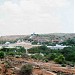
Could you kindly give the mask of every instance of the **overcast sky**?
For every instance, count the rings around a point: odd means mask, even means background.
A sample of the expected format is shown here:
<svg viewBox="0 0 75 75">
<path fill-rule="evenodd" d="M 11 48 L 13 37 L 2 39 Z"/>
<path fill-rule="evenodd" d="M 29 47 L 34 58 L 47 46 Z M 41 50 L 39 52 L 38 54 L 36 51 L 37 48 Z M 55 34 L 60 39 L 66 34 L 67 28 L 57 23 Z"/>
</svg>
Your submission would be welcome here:
<svg viewBox="0 0 75 75">
<path fill-rule="evenodd" d="M 58 33 L 73 33 L 74 31 L 74 6 L 73 1 L 75 0 L 0 0 L 0 35 L 8 35 L 23 34 L 30 34 L 34 32 L 37 33 L 55 33 L 53 32 Z"/>
</svg>

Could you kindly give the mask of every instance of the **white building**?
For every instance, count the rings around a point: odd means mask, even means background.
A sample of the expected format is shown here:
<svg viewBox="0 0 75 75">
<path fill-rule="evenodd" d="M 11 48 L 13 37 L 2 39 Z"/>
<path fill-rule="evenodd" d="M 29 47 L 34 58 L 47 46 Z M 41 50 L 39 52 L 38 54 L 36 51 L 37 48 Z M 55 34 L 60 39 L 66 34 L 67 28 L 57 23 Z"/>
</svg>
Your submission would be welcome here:
<svg viewBox="0 0 75 75">
<path fill-rule="evenodd" d="M 48 48 L 53 49 L 62 49 L 66 47 L 67 47 L 69 46 L 64 46 L 56 44 L 56 46 L 47 46 Z"/>
</svg>

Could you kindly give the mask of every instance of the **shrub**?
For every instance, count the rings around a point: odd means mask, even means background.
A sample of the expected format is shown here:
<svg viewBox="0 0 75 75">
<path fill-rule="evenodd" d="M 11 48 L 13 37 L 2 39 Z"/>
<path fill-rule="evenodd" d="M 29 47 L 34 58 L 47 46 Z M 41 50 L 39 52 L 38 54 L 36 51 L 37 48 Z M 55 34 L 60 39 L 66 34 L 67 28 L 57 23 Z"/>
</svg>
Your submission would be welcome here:
<svg viewBox="0 0 75 75">
<path fill-rule="evenodd" d="M 48 59 L 44 59 L 45 62 L 48 62 Z"/>
<path fill-rule="evenodd" d="M 9 61 L 5 61 L 6 65 L 5 63 L 5 68 L 12 68 L 11 62 Z"/>
<path fill-rule="evenodd" d="M 28 64 L 27 64 L 23 66 L 19 72 L 19 75 L 32 75 L 32 68 L 33 70 L 32 65 Z"/>
<path fill-rule="evenodd" d="M 61 64 L 62 67 L 66 67 L 66 64 Z"/>
<path fill-rule="evenodd" d="M 31 55 L 31 58 L 38 60 L 43 60 L 44 58 L 45 57 L 40 54 L 38 53 L 34 55 Z"/>
<path fill-rule="evenodd" d="M 22 58 L 30 58 L 28 57 L 30 56 L 25 53 L 23 53 L 22 56 Z"/>
<path fill-rule="evenodd" d="M 16 54 L 13 52 L 9 52 L 8 55 L 14 56 Z"/>
</svg>

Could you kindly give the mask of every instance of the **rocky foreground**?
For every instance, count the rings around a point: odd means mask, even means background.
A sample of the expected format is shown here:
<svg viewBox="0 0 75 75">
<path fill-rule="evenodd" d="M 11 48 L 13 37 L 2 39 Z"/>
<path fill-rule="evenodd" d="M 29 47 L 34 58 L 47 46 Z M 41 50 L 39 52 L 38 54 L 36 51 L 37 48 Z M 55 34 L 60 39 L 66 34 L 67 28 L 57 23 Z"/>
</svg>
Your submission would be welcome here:
<svg viewBox="0 0 75 75">
<path fill-rule="evenodd" d="M 26 64 L 28 63 L 32 65 L 33 67 L 33 75 L 55 75 L 59 74 L 60 75 L 62 73 L 65 75 L 74 75 L 75 73 L 75 67 L 69 67 L 68 65 L 65 67 L 61 67 L 61 65 L 60 64 L 56 64 L 53 62 L 52 61 L 47 63 L 46 62 L 42 62 L 37 60 L 29 59 L 21 58 L 10 57 L 0 60 L 0 75 L 19 75 L 17 74 L 21 67 Z"/>
</svg>

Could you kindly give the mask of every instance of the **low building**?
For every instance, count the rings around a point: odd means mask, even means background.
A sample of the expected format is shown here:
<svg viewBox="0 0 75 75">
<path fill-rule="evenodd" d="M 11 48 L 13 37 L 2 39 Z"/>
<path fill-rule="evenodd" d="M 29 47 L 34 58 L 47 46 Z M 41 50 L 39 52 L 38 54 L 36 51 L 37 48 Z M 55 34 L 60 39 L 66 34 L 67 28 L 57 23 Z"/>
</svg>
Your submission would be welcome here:
<svg viewBox="0 0 75 75">
<path fill-rule="evenodd" d="M 56 46 L 47 46 L 48 48 L 53 49 L 62 49 L 66 47 L 67 47 L 69 46 L 64 46 L 56 44 Z"/>
</svg>

